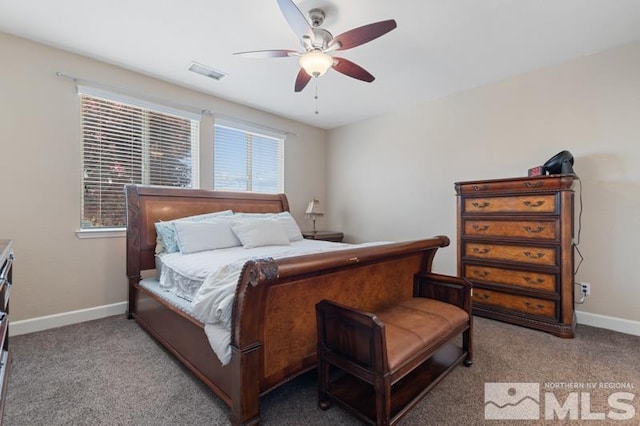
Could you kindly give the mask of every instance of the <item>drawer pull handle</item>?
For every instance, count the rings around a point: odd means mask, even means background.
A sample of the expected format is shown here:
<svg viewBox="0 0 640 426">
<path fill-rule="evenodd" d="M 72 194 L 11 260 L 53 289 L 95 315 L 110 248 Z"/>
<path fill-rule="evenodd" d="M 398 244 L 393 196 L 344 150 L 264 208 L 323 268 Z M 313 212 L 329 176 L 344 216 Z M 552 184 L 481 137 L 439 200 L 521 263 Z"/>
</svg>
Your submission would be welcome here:
<svg viewBox="0 0 640 426">
<path fill-rule="evenodd" d="M 523 276 L 523 278 L 526 282 L 530 283 L 541 284 L 545 281 L 543 278 L 538 278 L 534 279 L 528 276 Z"/>
<path fill-rule="evenodd" d="M 473 228 L 474 230 L 479 231 L 485 231 L 489 229 L 489 226 L 487 225 L 475 225 L 474 223 Z"/>
<path fill-rule="evenodd" d="M 477 294 L 476 292 L 475 297 L 478 299 L 488 300 L 490 297 L 490 295 L 485 293 L 481 294 Z"/>
<path fill-rule="evenodd" d="M 545 202 L 544 200 L 539 200 L 535 202 L 527 201 L 523 201 L 523 204 L 528 207 L 532 207 L 533 208 L 542 206 Z"/>
<path fill-rule="evenodd" d="M 523 252 L 523 253 L 525 257 L 538 259 L 543 257 L 545 254 L 541 252 L 534 253 L 528 252 Z"/>
<path fill-rule="evenodd" d="M 528 188 L 534 188 L 543 186 L 543 182 L 542 181 L 538 181 L 534 183 L 530 182 L 524 182 L 523 185 Z"/>
<path fill-rule="evenodd" d="M 537 309 L 539 310 L 544 308 L 544 305 L 540 304 L 534 304 L 530 302 L 526 301 L 525 300 L 524 305 L 528 308 Z"/>
<path fill-rule="evenodd" d="M 473 247 L 472 249 L 473 253 L 482 254 L 488 254 L 490 251 L 490 249 L 486 248 L 481 249 L 476 247 Z"/>
<path fill-rule="evenodd" d="M 545 227 L 542 227 L 540 226 L 534 229 L 529 226 L 523 226 L 524 230 L 531 233 L 539 233 L 545 229 Z"/>
<path fill-rule="evenodd" d="M 487 271 L 473 270 L 473 274 L 481 278 L 485 278 L 490 275 L 490 272 Z"/>
<path fill-rule="evenodd" d="M 489 206 L 490 204 L 489 202 L 485 201 L 481 202 L 473 202 L 472 205 L 477 208 L 485 208 Z"/>
<path fill-rule="evenodd" d="M 473 185 L 472 188 L 475 191 L 487 190 L 489 188 L 488 185 L 480 185 L 482 186 L 477 185 Z"/>
</svg>

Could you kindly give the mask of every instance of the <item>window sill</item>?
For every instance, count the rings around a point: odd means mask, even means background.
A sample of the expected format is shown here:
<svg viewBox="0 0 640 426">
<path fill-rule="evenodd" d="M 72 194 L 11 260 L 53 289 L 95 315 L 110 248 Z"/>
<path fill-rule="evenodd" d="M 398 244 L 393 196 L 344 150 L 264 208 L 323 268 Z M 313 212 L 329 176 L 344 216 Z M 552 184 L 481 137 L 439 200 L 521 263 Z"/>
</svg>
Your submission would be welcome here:
<svg viewBox="0 0 640 426">
<path fill-rule="evenodd" d="M 126 228 L 101 228 L 99 229 L 80 229 L 75 231 L 76 235 L 79 239 L 102 238 L 120 238 L 126 236 Z"/>
</svg>

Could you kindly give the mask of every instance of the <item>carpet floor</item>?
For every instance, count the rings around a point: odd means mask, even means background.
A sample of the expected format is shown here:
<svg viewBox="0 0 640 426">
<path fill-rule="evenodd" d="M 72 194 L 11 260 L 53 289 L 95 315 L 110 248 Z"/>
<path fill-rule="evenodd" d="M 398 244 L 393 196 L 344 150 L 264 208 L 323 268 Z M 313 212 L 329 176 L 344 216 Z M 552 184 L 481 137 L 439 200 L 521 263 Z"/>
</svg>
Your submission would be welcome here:
<svg viewBox="0 0 640 426">
<path fill-rule="evenodd" d="M 46 331 L 12 337 L 10 343 L 13 356 L 3 425 L 228 425 L 229 410 L 225 404 L 136 324 L 121 315 Z M 498 394 L 485 394 L 485 383 L 517 383 L 512 386 L 500 384 L 506 393 L 523 382 L 539 385 L 538 402 L 540 420 L 518 421 L 517 424 L 640 424 L 640 337 L 579 325 L 574 339 L 561 339 L 542 332 L 476 317 L 474 334 L 475 342 L 474 364 L 469 368 L 458 366 L 400 421 L 399 425 L 438 425 L 513 424 L 515 420 L 485 420 L 485 403 Z M 301 376 L 269 393 L 261 399 L 261 423 L 265 425 L 357 425 L 362 424 L 338 406 L 322 412 L 317 406 L 316 376 L 313 372 Z M 558 413 L 565 409 L 564 420 L 543 419 L 555 400 Z M 612 393 L 625 392 L 623 400 L 610 401 Z M 615 420 L 610 417 L 630 417 L 626 420 Z"/>
</svg>

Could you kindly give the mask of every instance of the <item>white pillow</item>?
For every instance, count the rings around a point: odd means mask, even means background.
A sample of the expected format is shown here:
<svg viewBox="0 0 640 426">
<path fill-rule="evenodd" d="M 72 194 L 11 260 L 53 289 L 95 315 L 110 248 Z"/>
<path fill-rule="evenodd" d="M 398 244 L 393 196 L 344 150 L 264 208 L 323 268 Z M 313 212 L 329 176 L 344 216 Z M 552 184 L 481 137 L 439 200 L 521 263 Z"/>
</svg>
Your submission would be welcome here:
<svg viewBox="0 0 640 426">
<path fill-rule="evenodd" d="M 231 210 L 227 210 L 223 211 L 204 214 L 186 217 L 164 222 L 162 221 L 155 223 L 155 227 L 157 236 L 156 254 L 178 252 L 179 248 L 176 236 L 174 224 L 179 221 L 190 221 L 194 222 L 205 221 L 223 216 L 230 216 L 234 214 Z"/>
<path fill-rule="evenodd" d="M 232 230 L 231 225 L 231 221 L 223 219 L 217 220 L 210 219 L 207 221 L 196 222 L 184 221 L 178 221 L 174 222 L 179 248 L 181 253 L 185 254 L 208 250 L 232 247 L 241 245 L 241 243 Z"/>
<path fill-rule="evenodd" d="M 272 218 L 279 214 L 280 213 L 254 213 L 238 212 L 234 212 L 234 218 L 242 218 L 255 219 L 259 219 Z"/>
<path fill-rule="evenodd" d="M 289 239 L 282 225 L 275 219 L 270 218 L 266 219 L 244 218 L 232 220 L 232 229 L 241 242 L 244 248 L 251 248 L 270 245 L 289 245 Z"/>
<path fill-rule="evenodd" d="M 291 242 L 303 240 L 301 230 L 289 211 L 284 212 L 276 213 L 234 213 L 234 220 L 238 219 L 242 220 L 249 219 L 276 219 L 283 227 L 288 237 Z"/>
<path fill-rule="evenodd" d="M 276 215 L 277 221 L 282 225 L 288 237 L 291 242 L 303 240 L 303 236 L 299 227 L 295 220 L 289 212 L 282 212 Z"/>
</svg>

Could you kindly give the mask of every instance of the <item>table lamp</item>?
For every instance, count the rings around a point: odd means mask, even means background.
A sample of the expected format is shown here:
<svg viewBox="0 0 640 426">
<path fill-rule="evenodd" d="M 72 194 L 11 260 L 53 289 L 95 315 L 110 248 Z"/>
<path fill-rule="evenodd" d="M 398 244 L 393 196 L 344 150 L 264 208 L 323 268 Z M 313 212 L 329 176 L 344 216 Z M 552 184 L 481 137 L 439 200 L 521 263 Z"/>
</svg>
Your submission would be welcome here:
<svg viewBox="0 0 640 426">
<path fill-rule="evenodd" d="M 318 199 L 313 198 L 309 203 L 307 208 L 305 212 L 305 217 L 313 221 L 313 232 L 316 233 L 316 221 L 317 217 L 323 216 L 323 213 L 320 208 Z"/>
</svg>

